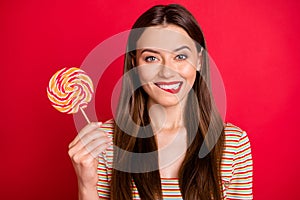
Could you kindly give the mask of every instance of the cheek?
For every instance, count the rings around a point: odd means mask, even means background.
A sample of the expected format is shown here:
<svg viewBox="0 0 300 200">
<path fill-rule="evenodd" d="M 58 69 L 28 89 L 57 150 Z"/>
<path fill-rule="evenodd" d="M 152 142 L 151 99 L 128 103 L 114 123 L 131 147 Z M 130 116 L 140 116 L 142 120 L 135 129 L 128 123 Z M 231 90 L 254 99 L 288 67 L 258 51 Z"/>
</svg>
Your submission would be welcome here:
<svg viewBox="0 0 300 200">
<path fill-rule="evenodd" d="M 196 78 L 196 69 L 194 67 L 190 66 L 191 67 L 187 67 L 180 71 L 181 76 L 185 78 L 187 82 L 187 84 L 188 84 L 192 87 Z"/>
</svg>

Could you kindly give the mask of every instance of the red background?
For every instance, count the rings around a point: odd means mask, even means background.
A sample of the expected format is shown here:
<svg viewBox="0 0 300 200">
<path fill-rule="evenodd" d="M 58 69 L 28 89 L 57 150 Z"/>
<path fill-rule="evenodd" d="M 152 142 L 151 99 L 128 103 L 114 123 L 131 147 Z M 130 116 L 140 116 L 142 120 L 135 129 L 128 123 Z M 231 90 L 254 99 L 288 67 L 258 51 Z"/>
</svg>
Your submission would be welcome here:
<svg viewBox="0 0 300 200">
<path fill-rule="evenodd" d="M 77 199 L 76 177 L 67 153 L 67 145 L 77 135 L 72 116 L 60 113 L 53 109 L 46 96 L 46 88 L 49 80 L 53 73 L 65 66 L 79 66 L 90 51 L 101 42 L 113 35 L 130 28 L 138 16 L 152 5 L 169 3 L 172 1 L 144 1 L 140 0 L 124 1 L 77 0 L 73 1 L 25 1 L 9 0 L 0 2 L 1 86 L 1 146 L 1 163 L 0 167 L 1 179 L 0 193 L 1 199 Z M 254 199 L 296 199 L 299 195 L 298 189 L 300 164 L 298 143 L 299 139 L 299 81 L 300 69 L 298 65 L 299 55 L 299 1 L 273 0 L 229 1 L 212 1 L 176 1 L 187 7 L 197 18 L 205 33 L 210 53 L 219 68 L 225 83 L 228 104 L 226 119 L 247 131 L 251 141 L 254 161 Z M 101 121 L 110 118 L 110 92 L 122 71 L 121 62 L 117 61 L 107 71 L 100 84 L 101 95 L 97 94 Z"/>
</svg>

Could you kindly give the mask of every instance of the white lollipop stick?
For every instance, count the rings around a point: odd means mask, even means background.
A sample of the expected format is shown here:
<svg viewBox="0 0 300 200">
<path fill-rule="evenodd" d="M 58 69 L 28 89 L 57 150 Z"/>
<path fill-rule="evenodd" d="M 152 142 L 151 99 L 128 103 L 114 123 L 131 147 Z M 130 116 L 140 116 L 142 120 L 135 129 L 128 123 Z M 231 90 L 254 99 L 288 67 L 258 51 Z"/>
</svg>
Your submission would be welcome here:
<svg viewBox="0 0 300 200">
<path fill-rule="evenodd" d="M 82 108 L 81 106 L 80 108 L 81 112 L 83 115 L 88 124 L 90 124 L 90 121 L 85 112 Z"/>
</svg>

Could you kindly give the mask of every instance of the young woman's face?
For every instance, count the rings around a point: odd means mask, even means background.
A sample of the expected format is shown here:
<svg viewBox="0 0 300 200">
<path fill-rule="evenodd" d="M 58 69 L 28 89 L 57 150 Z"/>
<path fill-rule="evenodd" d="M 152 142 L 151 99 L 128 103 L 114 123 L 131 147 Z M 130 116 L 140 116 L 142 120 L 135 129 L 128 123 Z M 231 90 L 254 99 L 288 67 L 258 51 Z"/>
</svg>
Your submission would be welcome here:
<svg viewBox="0 0 300 200">
<path fill-rule="evenodd" d="M 175 105 L 186 100 L 187 95 L 194 83 L 196 76 L 196 70 L 200 70 L 201 56 L 199 52 L 198 54 L 194 41 L 189 36 L 184 29 L 175 25 L 168 25 L 166 26 L 155 26 L 146 28 L 145 30 L 137 42 L 136 53 L 136 63 L 138 67 L 138 74 L 144 90 L 149 96 L 149 102 L 155 104 L 159 104 L 166 107 Z"/>
</svg>

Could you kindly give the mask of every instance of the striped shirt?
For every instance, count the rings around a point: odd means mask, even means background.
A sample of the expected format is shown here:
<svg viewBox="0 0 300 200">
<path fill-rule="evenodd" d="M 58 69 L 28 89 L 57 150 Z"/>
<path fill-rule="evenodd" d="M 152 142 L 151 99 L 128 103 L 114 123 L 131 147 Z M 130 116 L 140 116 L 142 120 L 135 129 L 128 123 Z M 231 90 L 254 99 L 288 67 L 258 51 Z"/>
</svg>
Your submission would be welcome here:
<svg viewBox="0 0 300 200">
<path fill-rule="evenodd" d="M 250 144 L 248 137 L 245 131 L 234 125 L 227 122 L 224 132 L 225 134 L 224 151 L 221 163 L 221 173 L 223 197 L 225 200 L 236 199 L 253 199 L 252 188 L 252 173 L 253 167 Z M 99 181 L 98 179 L 97 188 L 99 198 L 104 199 L 110 199 L 110 184 L 112 173 L 113 151 L 113 146 L 110 146 L 99 158 L 98 171 Z M 163 198 L 166 199 L 182 199 L 178 178 L 161 178 L 161 183 Z M 113 137 L 113 121 L 109 121 L 100 126 L 104 131 L 109 133 L 109 137 Z M 136 200 L 140 199 L 137 189 L 133 180 L 132 193 L 133 199 Z"/>
</svg>

